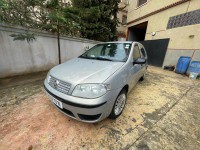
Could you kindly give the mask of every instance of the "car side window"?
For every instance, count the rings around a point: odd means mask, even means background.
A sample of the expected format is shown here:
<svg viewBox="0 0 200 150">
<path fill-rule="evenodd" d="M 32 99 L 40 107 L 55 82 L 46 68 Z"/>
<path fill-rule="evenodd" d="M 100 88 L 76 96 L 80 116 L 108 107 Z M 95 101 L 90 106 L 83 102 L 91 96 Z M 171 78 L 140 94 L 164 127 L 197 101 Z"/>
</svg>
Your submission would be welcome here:
<svg viewBox="0 0 200 150">
<path fill-rule="evenodd" d="M 133 60 L 136 60 L 141 57 L 140 55 L 140 51 L 138 45 L 136 44 L 133 51 Z"/>
<path fill-rule="evenodd" d="M 140 46 L 141 54 L 141 58 L 145 58 L 146 56 L 146 54 L 143 46 L 141 44 Z"/>
</svg>

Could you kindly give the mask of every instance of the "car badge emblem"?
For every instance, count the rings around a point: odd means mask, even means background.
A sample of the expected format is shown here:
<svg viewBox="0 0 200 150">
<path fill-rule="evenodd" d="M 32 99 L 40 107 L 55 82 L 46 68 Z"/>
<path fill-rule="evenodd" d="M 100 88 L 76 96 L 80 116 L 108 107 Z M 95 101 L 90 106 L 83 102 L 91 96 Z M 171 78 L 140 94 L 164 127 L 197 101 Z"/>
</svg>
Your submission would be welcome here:
<svg viewBox="0 0 200 150">
<path fill-rule="evenodd" d="M 54 86 L 56 89 L 57 87 L 59 83 L 59 82 L 60 81 L 56 80 L 55 79 Z"/>
</svg>

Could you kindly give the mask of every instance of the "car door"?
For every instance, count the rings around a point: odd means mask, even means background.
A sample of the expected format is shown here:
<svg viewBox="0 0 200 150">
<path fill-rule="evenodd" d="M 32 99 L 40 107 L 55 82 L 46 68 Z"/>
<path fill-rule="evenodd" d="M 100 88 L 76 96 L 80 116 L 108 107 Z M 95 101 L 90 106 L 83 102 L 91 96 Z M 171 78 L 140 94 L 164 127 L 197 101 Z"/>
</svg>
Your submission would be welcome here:
<svg viewBox="0 0 200 150">
<path fill-rule="evenodd" d="M 136 84 L 138 81 L 140 77 L 141 64 L 134 64 L 134 61 L 141 57 L 140 54 L 140 50 L 138 45 L 137 42 L 134 46 L 132 56 L 132 63 L 130 67 L 131 67 L 130 71 L 131 77 L 131 83 L 130 85 L 132 89 Z"/>
</svg>

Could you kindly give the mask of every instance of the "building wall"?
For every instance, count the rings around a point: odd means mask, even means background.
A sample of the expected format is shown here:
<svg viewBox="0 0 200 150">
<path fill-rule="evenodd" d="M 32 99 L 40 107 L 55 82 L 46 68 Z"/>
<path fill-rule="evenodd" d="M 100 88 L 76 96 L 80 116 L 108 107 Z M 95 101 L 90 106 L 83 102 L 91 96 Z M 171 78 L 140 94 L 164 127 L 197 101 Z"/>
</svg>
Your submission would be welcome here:
<svg viewBox="0 0 200 150">
<path fill-rule="evenodd" d="M 129 5 L 128 18 L 128 27 L 129 27 L 148 21 L 147 31 L 146 33 L 145 40 L 152 40 L 157 39 L 170 38 L 170 42 L 169 43 L 168 48 L 163 66 L 171 64 L 176 65 L 177 62 L 180 56 L 194 56 L 193 59 L 194 60 L 200 61 L 200 41 L 199 43 L 200 35 L 200 24 L 184 26 L 185 27 L 179 27 L 171 29 L 167 29 L 167 26 L 169 18 L 173 16 L 200 9 L 200 0 L 194 0 L 188 1 L 176 6 L 172 7 L 160 12 L 140 20 L 138 19 L 159 9 L 181 1 L 182 0 L 150 0 L 145 4 L 142 6 L 138 8 L 136 8 L 137 1 L 136 0 L 132 0 Z M 156 32 L 156 36 L 152 36 L 152 32 Z M 190 35 L 194 35 L 194 37 L 189 37 Z M 133 21 L 136 20 L 135 22 Z"/>
<path fill-rule="evenodd" d="M 124 10 L 119 11 L 118 15 L 117 16 L 120 22 L 122 22 L 122 19 L 123 15 L 127 16 L 127 15 L 129 4 L 128 5 L 129 1 L 128 3 L 129 0 L 121 0 L 121 3 L 119 5 L 120 8 L 125 7 L 123 6 L 127 5 L 126 8 L 122 9 Z M 120 25 L 117 27 L 117 30 L 120 32 L 124 32 L 125 34 L 126 30 L 126 27 L 127 25 L 118 24 Z"/>
<path fill-rule="evenodd" d="M 117 30 L 120 32 L 124 32 L 125 34 L 127 26 L 127 25 L 118 24 L 120 25 L 117 27 Z M 120 11 L 118 14 L 118 18 L 121 23 L 122 21 L 122 19 L 123 15 L 127 16 L 127 12 Z"/>
<path fill-rule="evenodd" d="M 57 65 L 59 61 L 58 54 L 57 37 L 51 33 L 38 31 L 34 30 L 37 36 L 35 41 L 28 43 L 25 41 L 13 41 L 13 38 L 9 36 L 14 33 L 26 33 L 26 29 L 22 28 L 10 27 L 1 25 L 0 28 L 0 78 L 10 76 L 42 71 L 48 70 Z M 86 39 L 67 37 L 61 36 L 60 44 L 61 46 L 61 61 L 62 63 L 73 58 L 77 57 L 83 53 L 87 49 L 85 48 L 91 47 L 98 43 L 97 41 L 88 40 Z M 33 30 L 29 31 L 32 32 Z"/>
</svg>

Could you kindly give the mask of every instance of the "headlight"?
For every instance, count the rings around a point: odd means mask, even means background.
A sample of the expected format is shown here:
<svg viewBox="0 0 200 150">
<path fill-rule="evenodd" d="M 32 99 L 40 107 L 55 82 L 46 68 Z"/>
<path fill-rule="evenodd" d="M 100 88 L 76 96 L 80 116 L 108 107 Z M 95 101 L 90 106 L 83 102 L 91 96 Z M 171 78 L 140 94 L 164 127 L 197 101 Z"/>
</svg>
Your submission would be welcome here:
<svg viewBox="0 0 200 150">
<path fill-rule="evenodd" d="M 50 73 L 50 71 L 49 71 L 46 78 L 47 82 L 48 83 L 49 83 L 51 78 Z"/>
<path fill-rule="evenodd" d="M 96 98 L 101 96 L 105 94 L 109 89 L 109 85 L 105 84 L 79 84 L 81 85 L 77 85 L 74 90 L 72 94 L 73 96 L 85 98 Z"/>
</svg>

